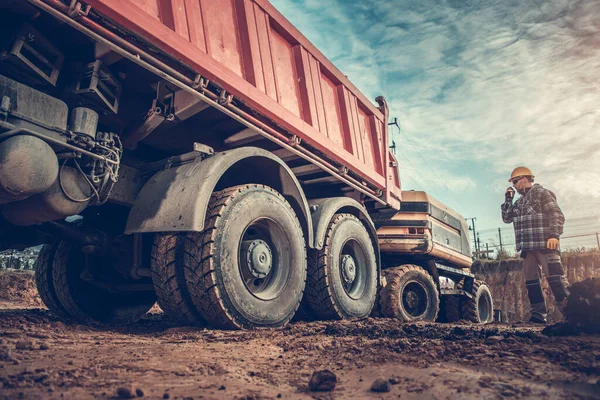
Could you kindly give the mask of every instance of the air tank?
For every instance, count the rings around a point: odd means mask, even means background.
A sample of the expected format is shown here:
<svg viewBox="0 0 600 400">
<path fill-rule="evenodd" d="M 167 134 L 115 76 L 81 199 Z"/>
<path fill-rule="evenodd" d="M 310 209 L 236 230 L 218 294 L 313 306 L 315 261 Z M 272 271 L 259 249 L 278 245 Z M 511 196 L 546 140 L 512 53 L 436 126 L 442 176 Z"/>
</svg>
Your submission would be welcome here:
<svg viewBox="0 0 600 400">
<path fill-rule="evenodd" d="M 45 142 L 37 137 L 26 135 L 17 135 L 0 142 L 0 204 L 4 204 L 25 199 L 31 196 L 44 192 L 56 182 L 59 170 L 57 157 L 51 147 Z"/>
<path fill-rule="evenodd" d="M 92 190 L 89 184 L 82 174 L 76 169 L 65 165 L 60 171 L 60 176 L 49 189 L 42 193 L 28 198 L 24 200 L 4 205 L 0 209 L 5 219 L 12 224 L 20 226 L 29 226 L 53 220 L 63 219 L 69 216 L 76 215 L 85 209 L 89 203 Z"/>
</svg>

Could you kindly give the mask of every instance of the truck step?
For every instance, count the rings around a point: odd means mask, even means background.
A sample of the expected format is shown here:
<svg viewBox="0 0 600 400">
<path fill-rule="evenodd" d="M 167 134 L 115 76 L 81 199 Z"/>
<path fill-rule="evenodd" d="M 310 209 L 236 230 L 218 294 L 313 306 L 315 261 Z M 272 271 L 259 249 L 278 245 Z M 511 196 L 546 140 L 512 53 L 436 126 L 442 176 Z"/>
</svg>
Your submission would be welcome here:
<svg viewBox="0 0 600 400">
<path fill-rule="evenodd" d="M 442 276 L 446 275 L 457 276 L 465 276 L 470 278 L 474 278 L 475 277 L 472 273 L 465 271 L 461 269 L 451 267 L 436 263 L 436 267 Z"/>
<path fill-rule="evenodd" d="M 464 296 L 469 298 L 473 298 L 473 295 L 461 289 L 441 289 L 440 291 L 440 295 L 443 296 L 455 295 L 460 296 Z"/>
</svg>

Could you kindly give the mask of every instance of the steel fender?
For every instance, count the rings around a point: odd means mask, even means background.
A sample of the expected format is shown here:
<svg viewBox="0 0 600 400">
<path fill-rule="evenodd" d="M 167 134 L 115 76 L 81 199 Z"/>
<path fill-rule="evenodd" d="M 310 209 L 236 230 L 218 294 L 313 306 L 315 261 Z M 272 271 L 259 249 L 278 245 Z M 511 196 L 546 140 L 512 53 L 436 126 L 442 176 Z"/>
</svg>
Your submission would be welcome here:
<svg viewBox="0 0 600 400">
<path fill-rule="evenodd" d="M 313 242 L 313 230 L 309 206 L 300 184 L 288 166 L 280 158 L 265 150 L 252 147 L 245 147 L 218 153 L 209 158 L 159 171 L 143 186 L 130 212 L 125 233 L 203 231 L 207 207 L 213 192 L 225 188 L 216 186 L 250 183 L 266 184 L 279 191 L 291 204 L 299 218 L 309 247 Z M 219 182 L 223 179 L 227 178 L 227 182 Z"/>
<path fill-rule="evenodd" d="M 354 215 L 359 218 L 369 233 L 376 254 L 378 273 L 378 277 L 380 276 L 381 266 L 381 260 L 377 235 L 374 224 L 365 208 L 357 201 L 348 197 L 338 197 L 334 198 L 326 198 L 309 200 L 310 209 L 313 210 L 311 215 L 313 226 L 315 230 L 313 247 L 317 249 L 322 249 L 324 242 L 327 228 L 334 215 L 341 212 L 346 212 Z"/>
</svg>

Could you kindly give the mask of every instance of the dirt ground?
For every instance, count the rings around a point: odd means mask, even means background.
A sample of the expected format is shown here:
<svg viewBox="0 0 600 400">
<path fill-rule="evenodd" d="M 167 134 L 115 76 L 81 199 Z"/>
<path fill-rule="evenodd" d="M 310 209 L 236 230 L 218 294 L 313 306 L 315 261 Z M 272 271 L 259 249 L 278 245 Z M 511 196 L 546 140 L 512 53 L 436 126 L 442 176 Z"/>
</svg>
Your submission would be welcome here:
<svg viewBox="0 0 600 400">
<path fill-rule="evenodd" d="M 260 399 L 293 398 L 347 399 L 358 398 L 446 399 L 467 398 L 600 398 L 600 335 L 550 336 L 541 333 L 541 328 L 528 325 L 511 325 L 497 324 L 480 327 L 467 324 L 403 324 L 394 320 L 376 319 L 337 322 L 295 323 L 279 330 L 225 331 L 174 326 L 157 308 L 133 326 L 111 330 L 62 323 L 39 304 L 35 294 L 24 294 L 30 287 L 28 276 L 9 278 L 0 273 L 0 399 L 34 398 L 117 398 L 138 397 L 162 399 Z M 337 376 L 337 386 L 331 392 L 310 392 L 308 386 L 312 373 L 327 368 Z M 370 390 L 372 383 L 380 377 L 391 381 L 390 392 L 377 393 Z"/>
</svg>

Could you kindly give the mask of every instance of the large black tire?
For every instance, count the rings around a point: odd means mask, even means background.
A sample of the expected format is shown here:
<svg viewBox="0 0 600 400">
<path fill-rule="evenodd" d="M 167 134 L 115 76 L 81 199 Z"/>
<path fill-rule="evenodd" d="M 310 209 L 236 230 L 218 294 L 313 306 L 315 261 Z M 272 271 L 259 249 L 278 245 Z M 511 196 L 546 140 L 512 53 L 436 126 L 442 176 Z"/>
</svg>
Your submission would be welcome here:
<svg viewBox="0 0 600 400">
<path fill-rule="evenodd" d="M 52 268 L 57 247 L 57 244 L 45 244 L 42 248 L 35 263 L 35 279 L 38 292 L 43 302 L 50 311 L 62 320 L 69 320 L 71 317 L 67 311 L 60 302 L 55 290 L 52 278 Z"/>
<path fill-rule="evenodd" d="M 158 304 L 168 317 L 183 324 L 204 325 L 205 323 L 202 317 L 195 307 L 189 294 L 185 280 L 185 268 L 194 269 L 200 262 L 202 243 L 202 234 L 195 232 L 189 233 L 168 233 L 155 235 L 152 251 L 151 261 L 152 279 L 156 293 Z"/>
<path fill-rule="evenodd" d="M 106 290 L 85 280 L 81 276 L 88 262 L 95 270 L 100 271 L 106 284 L 120 284 L 139 283 L 132 280 L 126 280 L 115 270 L 111 267 L 114 261 L 111 254 L 103 256 L 89 255 L 81 252 L 77 246 L 68 242 L 60 242 L 56 251 L 52 268 L 53 283 L 58 299 L 68 313 L 80 322 L 95 325 L 122 325 L 135 322 L 151 308 L 157 300 L 154 290 L 142 291 L 121 292 L 117 293 Z"/>
<path fill-rule="evenodd" d="M 264 185 L 250 184 L 232 187 L 213 194 L 208 209 L 202 240 L 202 246 L 197 249 L 196 257 L 200 262 L 193 268 L 184 268 L 189 292 L 196 307 L 207 322 L 216 327 L 227 329 L 245 329 L 261 327 L 281 327 L 291 320 L 299 306 L 306 282 L 306 246 L 301 226 L 292 207 L 278 192 Z"/>
<path fill-rule="evenodd" d="M 437 287 L 432 277 L 426 270 L 419 266 L 413 265 L 402 265 L 402 266 L 386 269 L 382 271 L 387 281 L 387 285 L 381 289 L 380 296 L 381 313 L 383 317 L 390 318 L 396 318 L 408 322 L 423 320 L 424 321 L 436 321 L 440 307 L 439 295 Z"/>
<path fill-rule="evenodd" d="M 494 318 L 493 307 L 493 301 L 491 292 L 488 286 L 483 281 L 475 280 L 473 284 L 472 292 L 473 298 L 464 297 L 461 302 L 462 319 L 479 324 L 484 324 L 493 322 Z"/>
<path fill-rule="evenodd" d="M 445 322 L 450 322 L 448 323 L 459 321 L 462 317 L 461 312 L 461 308 L 460 299 L 455 295 L 446 295 L 448 296 L 443 296 L 442 301 L 444 304 Z"/>
<path fill-rule="evenodd" d="M 374 249 L 368 232 L 359 219 L 350 214 L 336 214 L 329 224 L 322 249 L 310 251 L 307 285 L 305 295 L 309 307 L 316 319 L 334 319 L 363 318 L 369 316 L 373 308 L 377 293 L 377 261 Z"/>
</svg>

